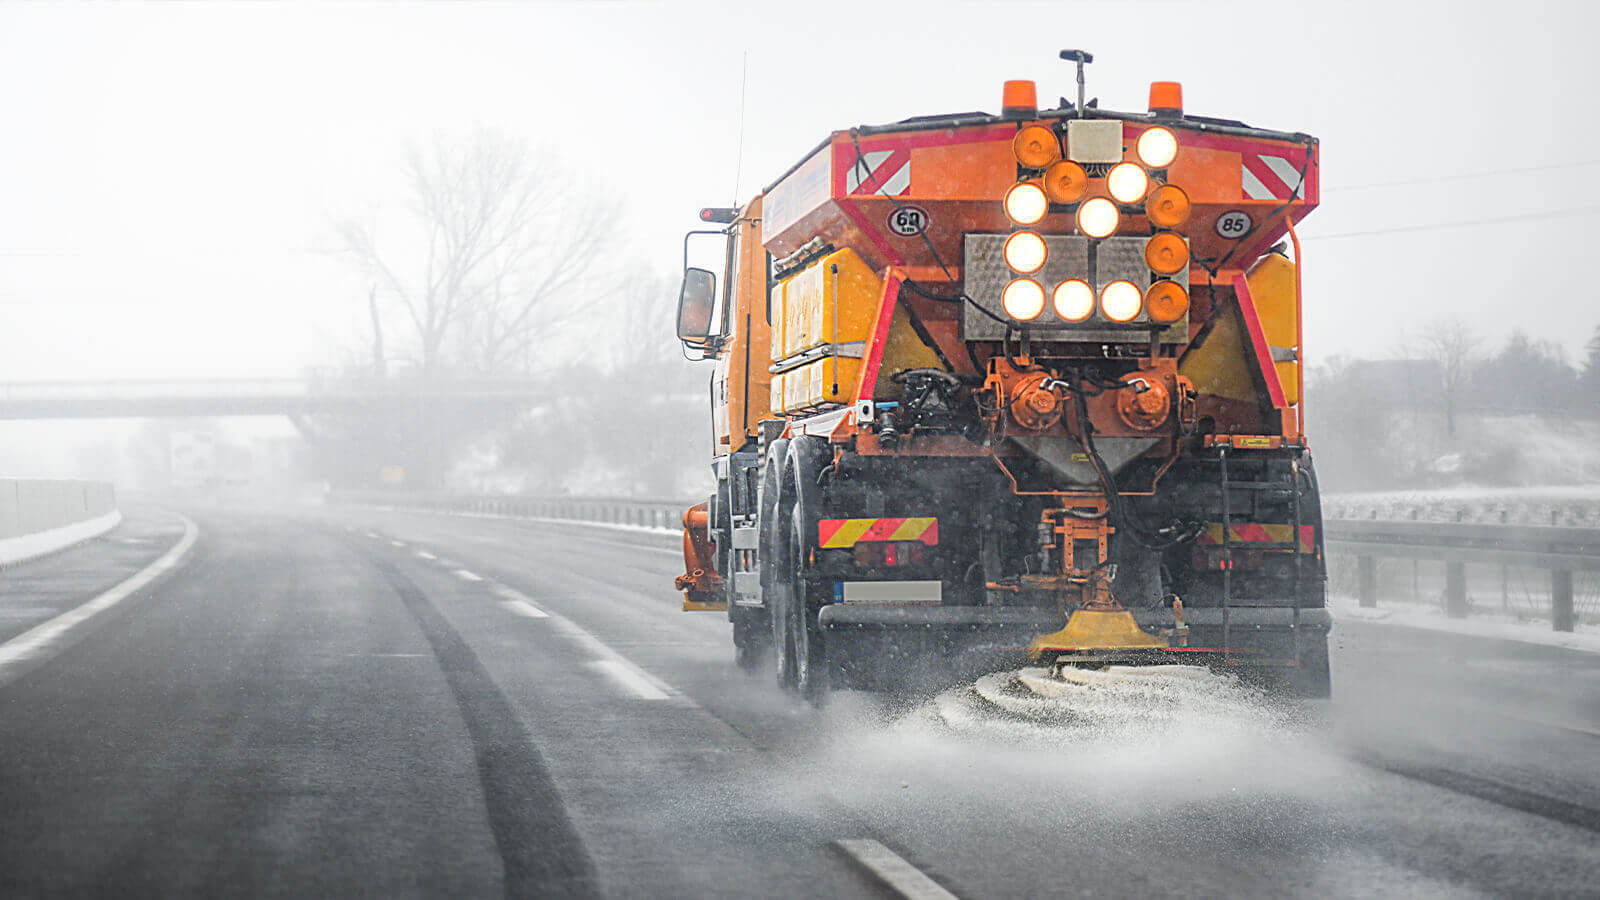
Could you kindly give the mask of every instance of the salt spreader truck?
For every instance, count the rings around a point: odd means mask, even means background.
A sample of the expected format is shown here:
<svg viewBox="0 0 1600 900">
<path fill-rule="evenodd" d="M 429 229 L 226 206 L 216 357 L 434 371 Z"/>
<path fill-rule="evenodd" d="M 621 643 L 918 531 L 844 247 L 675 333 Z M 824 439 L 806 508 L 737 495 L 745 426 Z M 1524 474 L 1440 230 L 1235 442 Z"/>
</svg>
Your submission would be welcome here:
<svg viewBox="0 0 1600 900">
<path fill-rule="evenodd" d="M 706 208 L 700 218 L 717 226 L 687 234 L 677 330 L 683 345 L 715 363 L 711 385 L 716 493 L 684 514 L 684 609 L 725 611 L 731 621 L 736 661 L 753 670 L 770 654 L 781 686 L 819 701 L 831 686 L 882 689 L 921 676 L 946 677 L 1016 666 L 1206 663 L 1301 697 L 1329 694 L 1323 539 L 1318 490 L 1304 433 L 1299 241 L 1293 227 L 1319 203 L 1318 141 L 1313 137 L 1185 112 L 1179 83 L 1152 83 L 1148 112 L 1114 112 L 1084 101 L 1084 51 L 1062 51 L 1077 67 L 1077 102 L 1039 110 L 1033 81 L 1006 82 L 1001 112 L 927 116 L 835 132 L 742 208 Z M 687 265 L 692 241 L 717 241 L 721 272 Z"/>
</svg>

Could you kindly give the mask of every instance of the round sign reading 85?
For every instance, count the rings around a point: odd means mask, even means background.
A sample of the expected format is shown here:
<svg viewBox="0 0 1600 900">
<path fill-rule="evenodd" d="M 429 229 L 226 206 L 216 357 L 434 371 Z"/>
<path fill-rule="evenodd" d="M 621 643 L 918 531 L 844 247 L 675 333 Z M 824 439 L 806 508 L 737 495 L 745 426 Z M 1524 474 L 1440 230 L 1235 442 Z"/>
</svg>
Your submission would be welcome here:
<svg viewBox="0 0 1600 900">
<path fill-rule="evenodd" d="M 1217 234 L 1223 238 L 1238 240 L 1248 233 L 1253 223 L 1251 217 L 1243 211 L 1236 210 L 1223 213 L 1217 220 L 1214 227 Z"/>
</svg>

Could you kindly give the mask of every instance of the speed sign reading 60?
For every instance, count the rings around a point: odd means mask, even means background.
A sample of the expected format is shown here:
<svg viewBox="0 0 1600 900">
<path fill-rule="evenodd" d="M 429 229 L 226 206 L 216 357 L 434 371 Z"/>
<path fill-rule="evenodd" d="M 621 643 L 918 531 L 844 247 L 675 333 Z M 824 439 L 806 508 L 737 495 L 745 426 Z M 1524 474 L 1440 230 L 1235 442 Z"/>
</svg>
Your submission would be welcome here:
<svg viewBox="0 0 1600 900">
<path fill-rule="evenodd" d="M 931 221 L 928 212 L 923 208 L 912 205 L 902 205 L 894 209 L 889 215 L 886 223 L 889 230 L 898 235 L 908 237 L 920 235 L 925 232 Z"/>
<path fill-rule="evenodd" d="M 1222 214 L 1215 223 L 1215 230 L 1218 235 L 1227 239 L 1239 239 L 1248 233 L 1253 223 L 1251 218 L 1245 211 L 1234 210 Z"/>
</svg>

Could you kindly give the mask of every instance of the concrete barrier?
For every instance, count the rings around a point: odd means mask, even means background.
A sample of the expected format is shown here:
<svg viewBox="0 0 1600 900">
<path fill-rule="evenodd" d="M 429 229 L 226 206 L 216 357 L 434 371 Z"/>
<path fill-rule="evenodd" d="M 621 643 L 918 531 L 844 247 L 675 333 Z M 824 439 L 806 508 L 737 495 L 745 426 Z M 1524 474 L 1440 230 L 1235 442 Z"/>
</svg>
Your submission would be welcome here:
<svg viewBox="0 0 1600 900">
<path fill-rule="evenodd" d="M 121 521 L 113 485 L 104 482 L 34 479 L 0 479 L 0 565 L 8 565 L 52 553 L 109 531 Z"/>
</svg>

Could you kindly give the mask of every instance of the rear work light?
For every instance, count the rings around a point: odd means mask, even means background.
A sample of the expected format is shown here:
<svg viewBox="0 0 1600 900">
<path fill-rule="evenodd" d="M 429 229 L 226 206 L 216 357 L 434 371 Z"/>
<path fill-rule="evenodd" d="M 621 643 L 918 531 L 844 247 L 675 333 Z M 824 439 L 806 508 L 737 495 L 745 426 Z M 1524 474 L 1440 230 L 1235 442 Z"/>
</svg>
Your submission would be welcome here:
<svg viewBox="0 0 1600 900">
<path fill-rule="evenodd" d="M 1007 192 L 1004 199 L 1005 212 L 1018 225 L 1032 225 L 1042 219 L 1048 210 L 1049 203 L 1044 191 L 1039 185 L 1029 182 L 1013 185 Z"/>
<path fill-rule="evenodd" d="M 1002 304 L 1005 311 L 1011 318 L 1021 321 L 1030 321 L 1036 318 L 1043 312 L 1045 305 L 1045 291 L 1039 283 L 1029 279 L 1018 279 L 1009 283 L 1002 293 Z"/>
<path fill-rule="evenodd" d="M 1178 149 L 1177 141 L 1170 130 L 1158 126 L 1147 129 L 1139 135 L 1136 145 L 1136 151 L 1139 158 L 1145 165 L 1153 169 L 1162 169 L 1170 165 L 1175 159 Z"/>
</svg>

